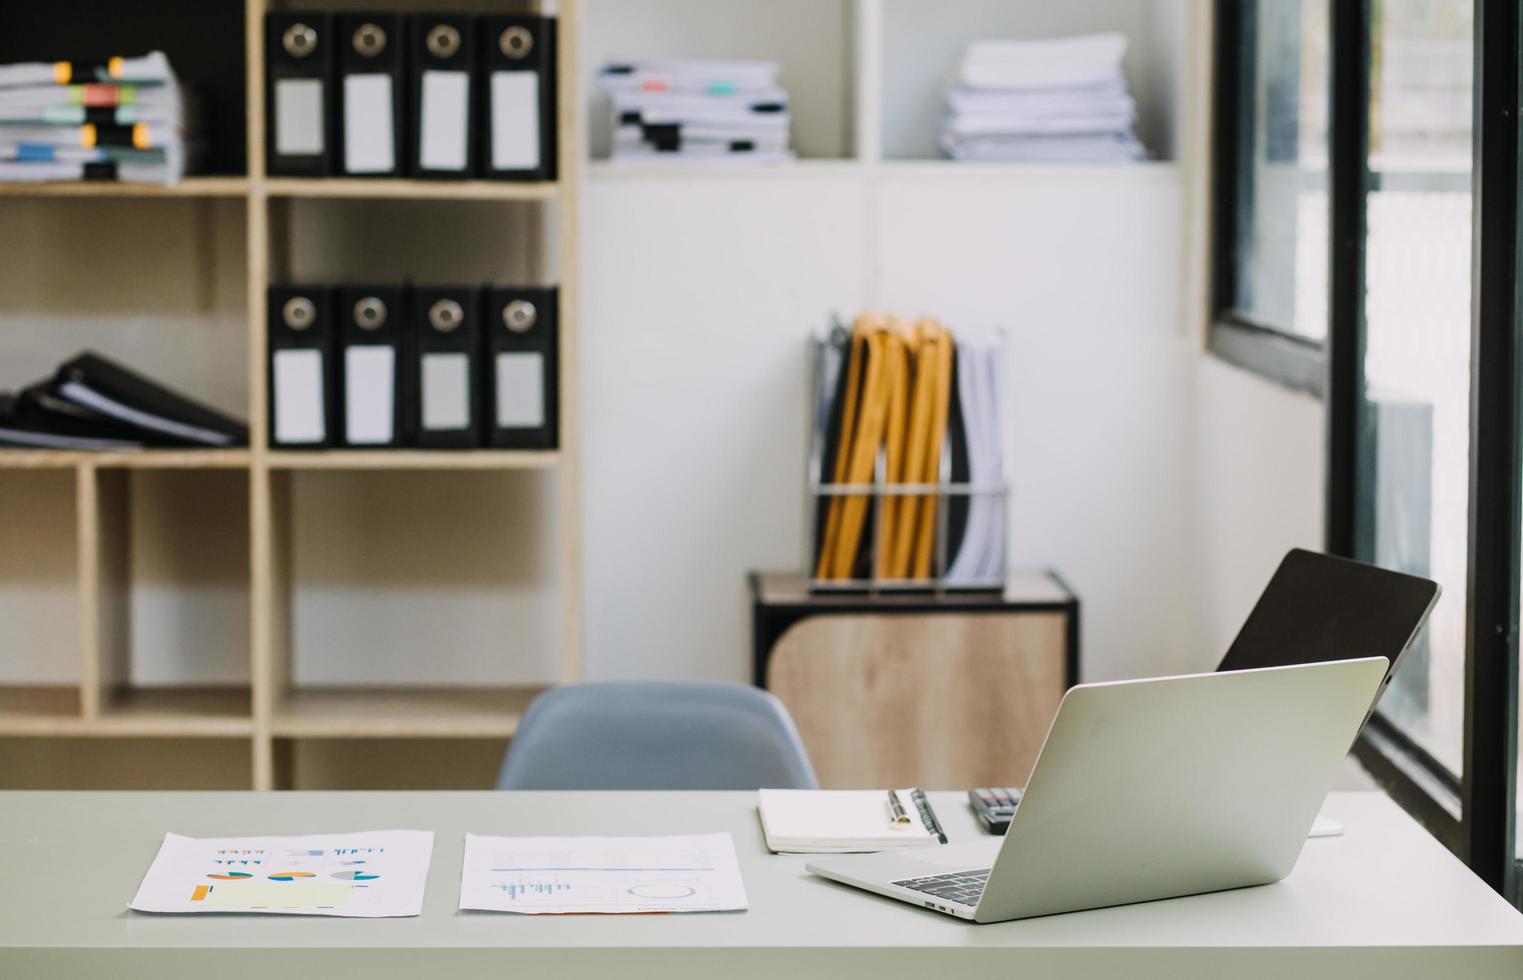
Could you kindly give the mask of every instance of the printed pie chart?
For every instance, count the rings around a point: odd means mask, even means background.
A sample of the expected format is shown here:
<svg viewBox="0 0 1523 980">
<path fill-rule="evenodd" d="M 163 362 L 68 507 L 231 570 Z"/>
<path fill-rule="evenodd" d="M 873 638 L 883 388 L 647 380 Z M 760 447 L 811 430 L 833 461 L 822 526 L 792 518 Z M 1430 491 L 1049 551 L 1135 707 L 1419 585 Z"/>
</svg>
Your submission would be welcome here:
<svg viewBox="0 0 1523 980">
<path fill-rule="evenodd" d="M 242 880 L 251 878 L 253 874 L 245 872 L 228 872 L 224 873 L 218 873 L 208 874 L 208 878 L 215 880 L 227 881 Z"/>
<path fill-rule="evenodd" d="M 367 881 L 376 879 L 380 876 L 376 873 L 357 870 L 335 872 L 331 876 L 332 878 L 342 880 Z"/>
<path fill-rule="evenodd" d="M 645 883 L 633 886 L 628 889 L 628 893 L 633 896 L 660 899 L 677 899 L 690 897 L 697 893 L 695 889 L 686 885 L 671 883 Z"/>
<path fill-rule="evenodd" d="M 292 871 L 288 872 L 273 873 L 268 876 L 270 880 L 275 881 L 287 882 L 299 879 L 315 877 L 315 872 L 299 871 Z"/>
</svg>

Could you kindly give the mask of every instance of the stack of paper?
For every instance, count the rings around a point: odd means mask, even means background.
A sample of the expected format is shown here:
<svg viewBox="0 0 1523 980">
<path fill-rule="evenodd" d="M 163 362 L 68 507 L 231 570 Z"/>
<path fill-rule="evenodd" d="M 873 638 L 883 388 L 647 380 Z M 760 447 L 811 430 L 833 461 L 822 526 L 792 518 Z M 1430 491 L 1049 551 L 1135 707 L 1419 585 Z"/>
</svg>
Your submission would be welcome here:
<svg viewBox="0 0 1523 980">
<path fill-rule="evenodd" d="M 172 184 L 184 174 L 189 150 L 184 96 L 166 57 L 161 51 L 136 58 L 113 58 L 101 66 L 41 62 L 0 66 L 0 181 L 32 181 L 97 179 Z"/>
<path fill-rule="evenodd" d="M 838 853 L 895 850 L 938 844 L 934 815 L 925 817 L 912 790 L 854 790 L 832 791 L 764 789 L 759 791 L 759 813 L 768 848 L 777 853 Z M 900 803 L 896 810 L 888 800 L 891 793 Z"/>
<path fill-rule="evenodd" d="M 188 446 L 227 447 L 247 444 L 248 434 L 245 424 L 196 402 L 97 354 L 85 352 L 63 363 L 53 377 L 28 386 L 14 395 L 0 394 L 0 446 L 78 450 L 128 450 L 154 446 Z"/>
<path fill-rule="evenodd" d="M 1136 110 L 1120 66 L 1127 45 L 1124 35 L 1109 33 L 1044 40 L 989 40 L 972 42 L 964 54 L 956 82 L 948 96 L 949 114 L 942 135 L 943 148 L 954 159 L 999 161 L 1074 162 L 1117 162 L 1143 159 L 1146 152 L 1133 133 Z"/>
<path fill-rule="evenodd" d="M 787 93 L 777 85 L 777 65 L 771 62 L 684 59 L 606 65 L 599 80 L 610 100 L 613 131 L 612 158 L 616 161 L 663 161 L 696 159 L 741 162 L 776 162 L 794 159 L 789 146 L 789 106 Z"/>
<path fill-rule="evenodd" d="M 1002 408 L 1002 343 L 996 334 L 961 331 L 957 341 L 957 410 L 963 442 L 962 452 L 966 462 L 966 478 L 973 492 L 952 502 L 965 504 L 965 509 L 955 508 L 950 524 L 963 532 L 944 579 L 948 585 L 974 585 L 1004 582 L 1006 496 L 1000 489 L 1004 480 Z"/>
</svg>

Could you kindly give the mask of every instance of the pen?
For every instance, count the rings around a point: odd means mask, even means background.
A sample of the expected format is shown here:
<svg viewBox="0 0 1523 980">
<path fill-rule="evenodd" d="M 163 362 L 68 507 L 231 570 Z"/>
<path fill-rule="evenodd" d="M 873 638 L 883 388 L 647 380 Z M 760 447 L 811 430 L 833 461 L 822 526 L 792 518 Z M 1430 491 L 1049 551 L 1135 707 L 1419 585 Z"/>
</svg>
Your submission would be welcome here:
<svg viewBox="0 0 1523 980">
<path fill-rule="evenodd" d="M 891 823 L 896 824 L 906 824 L 910 823 L 910 819 L 901 804 L 895 791 L 890 788 L 887 793 L 891 816 Z"/>
<path fill-rule="evenodd" d="M 927 830 L 938 838 L 940 844 L 948 844 L 948 839 L 926 796 L 922 790 L 917 788 L 912 790 L 912 799 L 919 811 L 923 822 Z"/>
</svg>

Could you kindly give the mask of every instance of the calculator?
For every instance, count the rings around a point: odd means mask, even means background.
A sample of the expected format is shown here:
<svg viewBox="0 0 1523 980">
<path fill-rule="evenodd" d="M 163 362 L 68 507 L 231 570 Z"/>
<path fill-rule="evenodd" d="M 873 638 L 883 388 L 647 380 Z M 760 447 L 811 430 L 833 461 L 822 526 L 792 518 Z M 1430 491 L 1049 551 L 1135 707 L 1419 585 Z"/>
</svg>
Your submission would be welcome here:
<svg viewBox="0 0 1523 980">
<path fill-rule="evenodd" d="M 1004 787 L 1002 788 L 978 788 L 967 791 L 971 807 L 985 829 L 991 834 L 1002 835 L 1007 831 L 1014 813 L 1023 793 L 1023 788 Z"/>
</svg>

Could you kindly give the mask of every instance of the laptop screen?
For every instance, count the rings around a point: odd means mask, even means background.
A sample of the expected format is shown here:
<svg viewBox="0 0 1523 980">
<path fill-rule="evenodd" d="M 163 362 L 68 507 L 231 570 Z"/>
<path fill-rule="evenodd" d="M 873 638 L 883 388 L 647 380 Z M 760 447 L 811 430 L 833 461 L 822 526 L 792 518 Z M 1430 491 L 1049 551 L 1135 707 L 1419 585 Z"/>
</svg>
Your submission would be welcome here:
<svg viewBox="0 0 1523 980">
<path fill-rule="evenodd" d="M 1390 659 L 1389 679 L 1435 602 L 1440 588 L 1435 582 L 1336 557 L 1296 549 L 1287 553 L 1217 669 L 1221 671 L 1291 665 L 1378 656 Z"/>
</svg>

